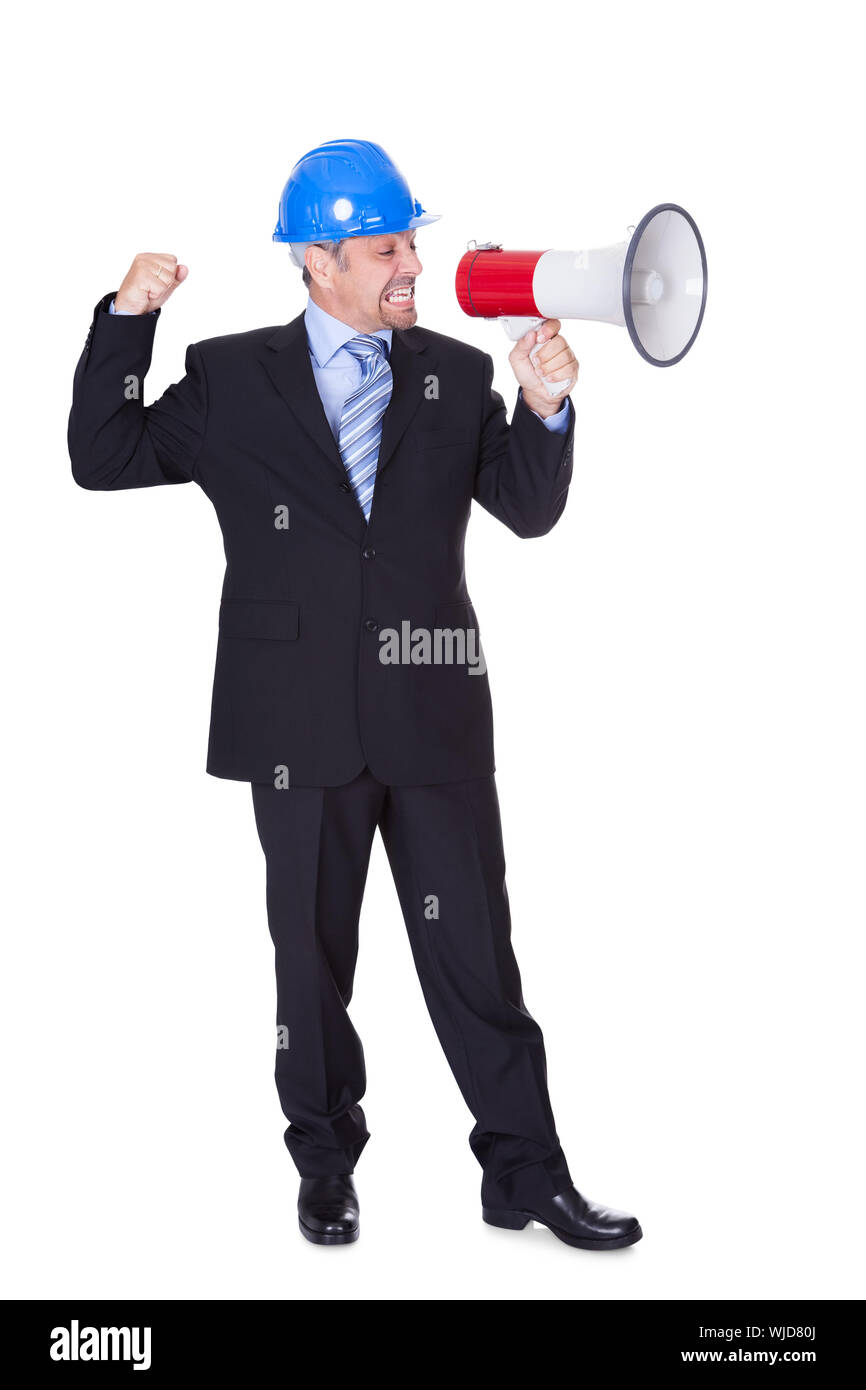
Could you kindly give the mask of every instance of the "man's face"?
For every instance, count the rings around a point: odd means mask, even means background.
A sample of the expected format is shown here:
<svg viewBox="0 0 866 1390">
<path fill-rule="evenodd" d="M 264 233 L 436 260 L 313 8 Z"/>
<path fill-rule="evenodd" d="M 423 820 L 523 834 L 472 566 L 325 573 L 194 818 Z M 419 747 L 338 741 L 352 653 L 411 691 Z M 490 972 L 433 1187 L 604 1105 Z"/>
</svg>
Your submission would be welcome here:
<svg viewBox="0 0 866 1390">
<path fill-rule="evenodd" d="M 369 333 L 386 328 L 409 328 L 417 322 L 414 292 L 415 281 L 423 268 L 415 249 L 415 232 L 411 230 L 397 233 L 347 238 L 342 249 L 349 268 L 344 271 L 339 270 L 336 259 L 315 246 L 307 252 L 307 263 L 313 276 L 310 293 L 314 301 L 327 312 L 361 332 Z"/>
</svg>

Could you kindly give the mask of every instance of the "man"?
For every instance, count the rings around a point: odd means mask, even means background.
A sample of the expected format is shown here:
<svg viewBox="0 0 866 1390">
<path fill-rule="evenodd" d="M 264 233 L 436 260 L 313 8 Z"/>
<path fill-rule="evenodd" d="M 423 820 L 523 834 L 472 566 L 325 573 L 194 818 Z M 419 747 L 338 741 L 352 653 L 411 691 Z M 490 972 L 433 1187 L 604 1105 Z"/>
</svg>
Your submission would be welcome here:
<svg viewBox="0 0 866 1390">
<path fill-rule="evenodd" d="M 574 1247 L 612 1250 L 642 1238 L 635 1216 L 585 1200 L 572 1183 L 549 1103 L 542 1033 L 525 1006 L 512 945 L 494 767 L 491 704 L 477 621 L 463 570 L 464 537 L 473 498 L 520 536 L 543 536 L 562 515 L 572 471 L 574 408 L 565 393 L 576 381 L 578 364 L 553 319 L 517 342 L 509 358 L 520 388 L 510 428 L 489 354 L 417 325 L 415 289 L 421 270 L 414 230 L 437 219 L 412 198 L 406 180 L 378 144 L 335 140 L 301 158 L 284 188 L 275 240 L 289 243 L 310 292 L 306 310 L 287 324 L 202 341 L 187 348 L 185 376 L 147 408 L 130 384 L 146 376 L 160 309 L 189 273 L 171 254 L 138 254 L 119 289 L 99 300 L 75 378 L 68 439 L 74 478 L 84 488 L 113 489 L 197 481 L 216 508 L 228 557 L 220 611 L 207 769 L 214 776 L 249 781 L 266 864 L 269 929 L 275 946 L 278 1039 L 275 1079 L 288 1126 L 284 1139 L 300 1175 L 299 1225 L 313 1243 L 343 1244 L 359 1236 L 359 1205 L 352 1174 L 369 1135 L 360 1101 L 366 1086 L 362 1046 L 349 1018 L 363 891 L 375 829 L 382 833 L 430 1017 L 475 1123 L 469 1142 L 482 1168 L 482 1216 L 490 1224 L 519 1230 L 534 1218 Z"/>
</svg>

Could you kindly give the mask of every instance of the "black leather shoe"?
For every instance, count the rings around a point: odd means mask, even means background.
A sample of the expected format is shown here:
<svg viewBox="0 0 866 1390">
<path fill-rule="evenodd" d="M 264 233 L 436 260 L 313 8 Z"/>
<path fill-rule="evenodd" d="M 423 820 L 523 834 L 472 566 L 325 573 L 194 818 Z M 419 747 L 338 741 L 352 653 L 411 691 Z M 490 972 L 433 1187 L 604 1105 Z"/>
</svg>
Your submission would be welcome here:
<svg viewBox="0 0 866 1390">
<path fill-rule="evenodd" d="M 302 1233 L 311 1242 L 325 1245 L 348 1243 L 357 1240 L 359 1235 L 359 1202 L 352 1175 L 342 1174 L 311 1178 L 301 1178 L 298 1202 L 299 1225 Z"/>
<path fill-rule="evenodd" d="M 520 1209 L 503 1209 L 482 1206 L 483 1220 L 489 1224 L 507 1229 L 521 1230 L 531 1219 L 545 1225 L 562 1241 L 578 1248 L 594 1250 L 610 1250 L 629 1246 L 642 1238 L 642 1231 L 636 1217 L 626 1212 L 601 1206 L 583 1197 L 573 1185 L 563 1192 L 534 1206 Z"/>
</svg>

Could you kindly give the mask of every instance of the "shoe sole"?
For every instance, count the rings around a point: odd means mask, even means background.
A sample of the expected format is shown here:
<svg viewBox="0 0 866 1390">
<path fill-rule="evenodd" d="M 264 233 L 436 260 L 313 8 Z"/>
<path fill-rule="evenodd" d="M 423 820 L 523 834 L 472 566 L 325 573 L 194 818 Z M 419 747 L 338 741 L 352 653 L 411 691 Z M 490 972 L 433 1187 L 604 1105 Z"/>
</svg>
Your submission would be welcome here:
<svg viewBox="0 0 866 1390">
<path fill-rule="evenodd" d="M 299 1227 L 303 1235 L 312 1243 L 323 1245 L 333 1245 L 351 1243 L 357 1240 L 359 1236 L 359 1226 L 347 1232 L 331 1233 L 325 1233 L 316 1231 L 306 1225 L 299 1216 Z"/>
<path fill-rule="evenodd" d="M 497 1210 L 482 1207 L 482 1218 L 487 1224 L 504 1229 L 521 1230 L 531 1221 L 535 1221 L 549 1229 L 557 1238 L 573 1247 L 591 1250 L 610 1250 L 622 1248 L 632 1245 L 641 1239 L 643 1234 L 640 1225 L 624 1235 L 612 1238 L 579 1238 L 557 1227 L 534 1214 L 523 1211 Z"/>
</svg>

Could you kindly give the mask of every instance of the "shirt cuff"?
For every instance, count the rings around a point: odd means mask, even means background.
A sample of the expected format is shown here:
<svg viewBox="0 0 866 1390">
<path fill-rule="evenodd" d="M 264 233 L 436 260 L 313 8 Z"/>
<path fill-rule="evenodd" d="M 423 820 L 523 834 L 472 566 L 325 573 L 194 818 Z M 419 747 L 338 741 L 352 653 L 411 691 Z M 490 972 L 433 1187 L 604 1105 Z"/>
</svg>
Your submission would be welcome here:
<svg viewBox="0 0 866 1390">
<path fill-rule="evenodd" d="M 533 410 L 531 412 L 538 417 L 550 432 L 564 433 L 567 431 L 569 418 L 569 399 L 566 395 L 565 401 L 558 412 L 548 417 L 543 417 Z"/>
<path fill-rule="evenodd" d="M 114 298 L 112 299 L 109 305 L 108 313 L 112 315 L 125 316 L 134 316 L 133 311 L 122 311 L 116 310 Z M 154 313 L 157 311 L 148 311 L 149 315 Z"/>
</svg>

